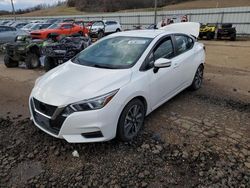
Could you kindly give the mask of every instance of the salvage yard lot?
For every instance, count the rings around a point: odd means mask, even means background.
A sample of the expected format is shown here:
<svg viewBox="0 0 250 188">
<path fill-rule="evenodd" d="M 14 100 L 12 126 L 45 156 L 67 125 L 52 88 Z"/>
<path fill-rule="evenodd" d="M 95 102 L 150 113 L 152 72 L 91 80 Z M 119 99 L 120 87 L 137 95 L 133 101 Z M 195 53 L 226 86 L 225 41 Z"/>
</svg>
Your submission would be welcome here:
<svg viewBox="0 0 250 188">
<path fill-rule="evenodd" d="M 144 130 L 136 140 L 130 143 L 121 143 L 115 140 L 107 143 L 83 144 L 69 144 L 62 140 L 55 139 L 40 131 L 27 119 L 29 115 L 28 108 L 28 98 L 36 78 L 45 73 L 42 69 L 36 70 L 27 70 L 23 68 L 7 69 L 2 62 L 3 57 L 0 56 L 0 170 L 0 185 L 7 186 L 15 185 L 19 187 L 35 186 L 39 187 L 39 185 L 60 187 L 64 186 L 109 187 L 198 187 L 219 186 L 246 187 L 250 186 L 250 41 L 205 41 L 207 58 L 206 62 L 204 86 L 197 92 L 185 91 L 152 113 L 146 120 Z M 80 158 L 73 158 L 72 153 L 75 149 L 80 153 Z"/>
</svg>

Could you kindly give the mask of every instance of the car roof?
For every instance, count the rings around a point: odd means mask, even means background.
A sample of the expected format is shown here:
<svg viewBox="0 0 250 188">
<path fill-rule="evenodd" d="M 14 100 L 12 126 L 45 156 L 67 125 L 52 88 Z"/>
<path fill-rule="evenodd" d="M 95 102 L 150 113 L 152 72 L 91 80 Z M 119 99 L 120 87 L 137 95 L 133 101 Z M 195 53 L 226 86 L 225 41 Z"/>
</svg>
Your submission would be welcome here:
<svg viewBox="0 0 250 188">
<path fill-rule="evenodd" d="M 112 35 L 113 36 L 121 36 L 136 37 L 151 38 L 155 38 L 160 35 L 163 34 L 172 34 L 173 32 L 166 31 L 162 30 L 135 30 L 131 31 L 119 32 Z"/>
</svg>

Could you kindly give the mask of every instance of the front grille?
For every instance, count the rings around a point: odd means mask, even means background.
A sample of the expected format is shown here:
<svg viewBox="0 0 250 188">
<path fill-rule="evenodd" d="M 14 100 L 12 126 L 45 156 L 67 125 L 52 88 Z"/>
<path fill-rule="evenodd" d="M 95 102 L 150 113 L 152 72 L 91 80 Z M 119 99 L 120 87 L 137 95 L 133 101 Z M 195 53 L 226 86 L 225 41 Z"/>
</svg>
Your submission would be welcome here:
<svg viewBox="0 0 250 188">
<path fill-rule="evenodd" d="M 61 128 L 66 118 L 61 115 L 61 113 L 60 113 L 53 119 L 47 117 L 41 114 L 49 115 L 42 112 L 38 109 L 37 110 L 36 104 L 45 104 L 33 98 L 30 102 L 31 107 L 33 116 L 34 117 L 34 121 L 40 126 L 46 130 L 53 134 L 58 135 Z M 54 113 L 51 116 L 54 114 L 57 108 L 57 107 L 49 105 L 48 105 L 51 109 L 50 114 L 52 111 L 52 109 L 54 109 Z"/>
<path fill-rule="evenodd" d="M 52 116 L 57 108 L 56 106 L 49 105 L 45 103 L 41 102 L 34 98 L 33 97 L 34 104 L 36 109 L 40 112 L 48 116 Z"/>
</svg>

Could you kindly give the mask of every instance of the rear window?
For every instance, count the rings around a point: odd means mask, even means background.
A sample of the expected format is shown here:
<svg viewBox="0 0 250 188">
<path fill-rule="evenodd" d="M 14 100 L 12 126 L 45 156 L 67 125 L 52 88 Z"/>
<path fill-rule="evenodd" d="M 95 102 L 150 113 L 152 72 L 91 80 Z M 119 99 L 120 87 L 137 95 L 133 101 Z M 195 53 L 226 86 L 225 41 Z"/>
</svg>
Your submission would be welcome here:
<svg viewBox="0 0 250 188">
<path fill-rule="evenodd" d="M 193 39 L 192 38 L 185 35 L 175 35 L 176 42 L 177 48 L 177 55 L 181 54 L 187 51 L 193 47 L 194 43 Z"/>
</svg>

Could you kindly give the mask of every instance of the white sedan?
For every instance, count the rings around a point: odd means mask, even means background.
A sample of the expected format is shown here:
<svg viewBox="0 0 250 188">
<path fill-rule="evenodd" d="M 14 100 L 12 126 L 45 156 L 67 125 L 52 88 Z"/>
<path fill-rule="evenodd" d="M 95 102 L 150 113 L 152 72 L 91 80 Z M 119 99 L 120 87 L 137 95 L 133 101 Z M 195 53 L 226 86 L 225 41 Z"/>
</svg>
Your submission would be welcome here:
<svg viewBox="0 0 250 188">
<path fill-rule="evenodd" d="M 185 89 L 189 87 L 195 90 L 199 89 L 202 85 L 203 73 L 205 58 L 205 50 L 204 45 L 198 42 L 195 37 L 199 32 L 199 24 L 195 23 L 183 23 L 164 28 L 160 30 L 146 30 L 122 32 L 117 33 L 104 38 L 80 53 L 70 61 L 50 71 L 37 80 L 30 96 L 29 105 L 32 119 L 35 125 L 45 132 L 57 138 L 61 138 L 71 143 L 97 142 L 110 140 L 116 137 L 123 141 L 129 141 L 136 137 L 143 125 L 145 117 L 158 107 Z"/>
</svg>

